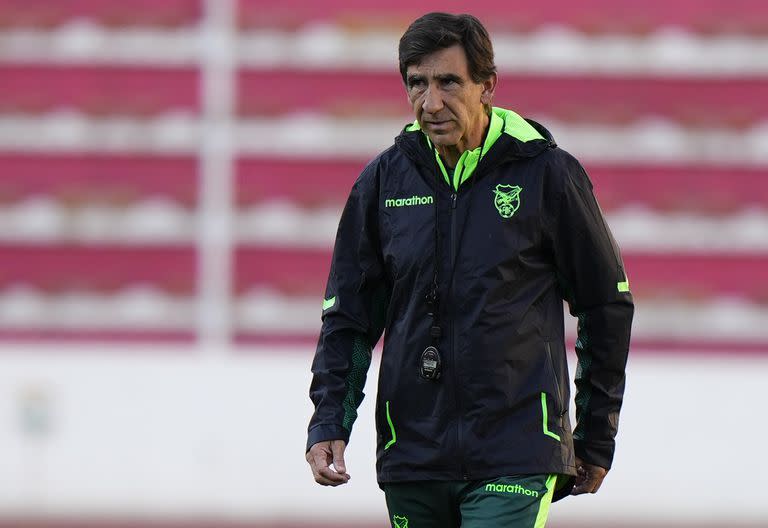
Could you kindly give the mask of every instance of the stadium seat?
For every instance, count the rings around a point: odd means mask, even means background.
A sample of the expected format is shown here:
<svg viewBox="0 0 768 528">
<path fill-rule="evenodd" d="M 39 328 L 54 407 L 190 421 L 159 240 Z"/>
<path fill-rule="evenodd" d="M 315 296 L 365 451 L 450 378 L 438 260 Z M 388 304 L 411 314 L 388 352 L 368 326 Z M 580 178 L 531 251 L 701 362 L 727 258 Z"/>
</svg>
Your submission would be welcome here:
<svg viewBox="0 0 768 528">
<path fill-rule="evenodd" d="M 764 97 L 765 81 L 759 77 L 720 78 L 625 76 L 609 75 L 561 74 L 540 75 L 502 72 L 494 100 L 496 105 L 514 109 L 523 116 L 575 122 L 605 124 L 620 124 L 652 118 L 676 121 L 685 126 L 702 127 L 746 128 L 768 120 L 768 98 Z M 319 71 L 293 69 L 241 70 L 238 79 L 238 111 L 245 117 L 275 117 L 295 113 L 312 113 L 343 118 L 410 117 L 410 111 L 402 82 L 395 71 L 349 71 L 326 69 Z"/>
<path fill-rule="evenodd" d="M 42 245 L 33 245 L 25 243 L 2 243 L 0 247 L 0 260 L 3 264 L 0 274 L 0 290 L 22 285 L 32 287 L 46 293 L 91 292 L 114 293 L 130 285 L 149 285 L 173 295 L 192 295 L 196 290 L 197 263 L 195 247 L 166 245 L 160 247 L 132 245 L 88 245 L 69 243 L 49 243 Z"/>
<path fill-rule="evenodd" d="M 744 298 L 760 303 L 768 301 L 768 283 L 756 283 L 755 278 L 765 274 L 765 258 L 759 254 L 711 254 L 705 255 L 673 252 L 653 253 L 623 251 L 625 265 L 633 290 L 639 292 L 641 297 L 676 297 L 700 299 L 717 296 L 727 296 Z M 235 271 L 236 292 L 246 292 L 250 289 L 267 285 L 287 296 L 303 296 L 320 298 L 326 281 L 331 257 L 330 249 L 291 249 L 252 246 L 237 248 Z"/>
<path fill-rule="evenodd" d="M 626 206 L 642 206 L 659 212 L 684 211 L 691 213 L 726 214 L 745 208 L 765 208 L 768 203 L 768 170 L 760 167 L 739 166 L 719 167 L 706 165 L 690 166 L 671 166 L 658 164 L 615 164 L 587 163 L 586 168 L 594 184 L 602 207 L 607 211 L 614 211 Z M 245 209 L 273 201 L 290 201 L 306 208 L 334 206 L 340 209 L 354 181 L 368 160 L 304 159 L 300 160 L 265 156 L 242 158 L 237 162 L 237 201 L 240 208 Z"/>
<path fill-rule="evenodd" d="M 202 16 L 202 0 L 164 0 L 160 2 L 153 0 L 132 0 L 128 2 L 117 0 L 33 0 L 0 0 L 0 27 L 11 28 L 28 28 L 32 27 L 47 28 L 58 26 L 74 20 L 83 19 L 114 27 L 138 26 L 151 26 L 174 27 L 195 24 Z"/>
<path fill-rule="evenodd" d="M 46 153 L 0 152 L 0 204 L 9 204 L 37 196 L 46 196 L 66 204 L 100 203 L 105 204 L 124 205 L 158 197 L 167 199 L 189 209 L 195 208 L 198 200 L 198 175 L 197 160 L 193 157 L 166 155 L 123 155 L 84 153 Z"/>
<path fill-rule="evenodd" d="M 128 66 L 87 66 L 24 64 L 0 65 L 0 114 L 42 114 L 48 112 L 67 110 L 89 114 L 95 117 L 124 116 L 139 118 L 170 112 L 184 112 L 197 115 L 200 108 L 200 73 L 194 68 L 156 68 Z"/>
</svg>

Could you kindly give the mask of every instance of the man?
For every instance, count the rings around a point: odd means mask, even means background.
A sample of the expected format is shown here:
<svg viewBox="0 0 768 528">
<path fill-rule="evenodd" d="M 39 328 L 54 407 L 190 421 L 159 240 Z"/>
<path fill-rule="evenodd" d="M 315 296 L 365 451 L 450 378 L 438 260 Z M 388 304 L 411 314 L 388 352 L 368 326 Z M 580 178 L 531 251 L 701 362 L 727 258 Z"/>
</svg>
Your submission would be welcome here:
<svg viewBox="0 0 768 528">
<path fill-rule="evenodd" d="M 336 486 L 349 481 L 343 455 L 357 411 L 373 347 L 386 328 L 376 408 L 378 481 L 384 491 L 393 527 L 542 527 L 551 502 L 569 494 L 596 493 L 611 465 L 624 386 L 633 303 L 620 255 L 592 193 L 591 183 L 577 160 L 557 147 L 547 129 L 510 111 L 491 106 L 497 80 L 491 43 L 485 28 L 473 16 L 432 13 L 415 20 L 399 41 L 400 69 L 416 119 L 395 139 L 395 144 L 369 163 L 354 185 L 340 221 L 323 310 L 323 325 L 312 369 L 314 376 L 309 394 L 316 408 L 310 423 L 306 457 L 318 484 Z M 570 426 L 568 372 L 564 341 L 563 298 L 578 321 L 575 430 Z"/>
</svg>

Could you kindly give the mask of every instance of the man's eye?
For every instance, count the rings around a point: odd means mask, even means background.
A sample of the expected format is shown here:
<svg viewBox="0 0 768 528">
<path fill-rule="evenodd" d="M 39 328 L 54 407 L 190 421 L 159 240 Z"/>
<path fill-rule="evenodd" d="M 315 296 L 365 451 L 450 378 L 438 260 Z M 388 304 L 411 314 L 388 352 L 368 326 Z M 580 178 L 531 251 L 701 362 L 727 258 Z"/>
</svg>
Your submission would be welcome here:
<svg viewBox="0 0 768 528">
<path fill-rule="evenodd" d="M 409 82 L 409 87 L 412 89 L 422 88 L 424 85 L 424 81 L 422 80 L 413 80 Z"/>
</svg>

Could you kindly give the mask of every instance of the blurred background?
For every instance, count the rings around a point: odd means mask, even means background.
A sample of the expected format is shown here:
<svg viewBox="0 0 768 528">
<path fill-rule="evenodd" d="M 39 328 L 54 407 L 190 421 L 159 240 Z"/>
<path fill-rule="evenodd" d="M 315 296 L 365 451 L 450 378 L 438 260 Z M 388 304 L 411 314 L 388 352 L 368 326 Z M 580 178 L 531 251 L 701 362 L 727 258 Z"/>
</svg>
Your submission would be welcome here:
<svg viewBox="0 0 768 528">
<path fill-rule="evenodd" d="M 0 0 L 0 527 L 255 527 L 387 527 L 383 495 L 375 484 L 373 413 L 377 367 L 375 362 L 346 462 L 354 480 L 342 489 L 316 487 L 303 459 L 311 362 L 336 225 L 350 186 L 368 160 L 388 146 L 411 117 L 397 69 L 397 41 L 410 21 L 428 11 L 472 12 L 492 32 L 500 80 L 495 103 L 546 124 L 561 146 L 583 161 L 622 251 L 637 305 L 626 397 L 614 468 L 599 494 L 558 502 L 550 517 L 554 528 L 667 526 L 768 527 L 768 462 L 765 453 L 768 364 L 768 4 L 763 0 L 554 0 L 546 3 L 500 1 L 182 0 Z"/>
</svg>

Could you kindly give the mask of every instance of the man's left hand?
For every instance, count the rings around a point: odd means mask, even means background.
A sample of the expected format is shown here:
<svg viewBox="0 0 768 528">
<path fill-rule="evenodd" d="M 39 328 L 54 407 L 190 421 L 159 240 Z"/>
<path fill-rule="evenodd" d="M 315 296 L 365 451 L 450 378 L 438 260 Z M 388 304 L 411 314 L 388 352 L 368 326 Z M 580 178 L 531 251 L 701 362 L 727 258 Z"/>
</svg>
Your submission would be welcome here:
<svg viewBox="0 0 768 528">
<path fill-rule="evenodd" d="M 578 495 L 586 493 L 596 493 L 599 489 L 608 471 L 604 468 L 599 466 L 586 463 L 577 457 L 576 460 L 577 475 L 574 487 L 571 492 L 571 495 Z"/>
</svg>

